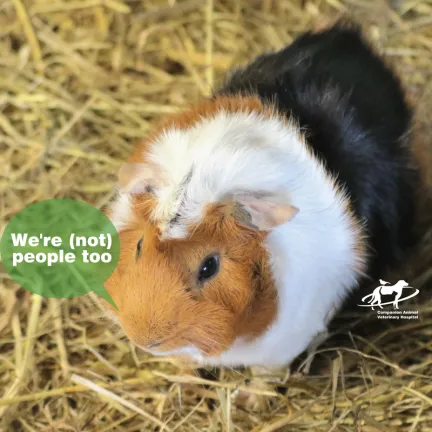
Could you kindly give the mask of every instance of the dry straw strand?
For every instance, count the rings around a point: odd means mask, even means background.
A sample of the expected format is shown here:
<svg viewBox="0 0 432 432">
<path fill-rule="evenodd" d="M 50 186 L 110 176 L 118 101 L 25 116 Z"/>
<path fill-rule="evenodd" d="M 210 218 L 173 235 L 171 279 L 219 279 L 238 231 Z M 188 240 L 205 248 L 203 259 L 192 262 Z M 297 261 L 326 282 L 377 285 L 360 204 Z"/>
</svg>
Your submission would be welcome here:
<svg viewBox="0 0 432 432">
<path fill-rule="evenodd" d="M 39 71 L 43 71 L 44 67 L 41 51 L 40 45 L 34 31 L 33 26 L 30 20 L 26 9 L 22 1 L 23 0 L 13 0 L 16 9 L 17 15 L 19 18 L 23 27 L 24 32 L 30 44 L 35 63 Z"/>
<path fill-rule="evenodd" d="M 165 424 L 155 417 L 149 414 L 134 404 L 130 402 L 110 391 L 102 387 L 91 381 L 75 374 L 71 376 L 71 380 L 77 383 L 85 386 L 91 389 L 97 393 L 107 398 L 115 401 L 128 408 L 161 427 L 161 431 L 166 430 L 167 432 L 171 432 L 171 429 L 167 428 Z"/>
</svg>

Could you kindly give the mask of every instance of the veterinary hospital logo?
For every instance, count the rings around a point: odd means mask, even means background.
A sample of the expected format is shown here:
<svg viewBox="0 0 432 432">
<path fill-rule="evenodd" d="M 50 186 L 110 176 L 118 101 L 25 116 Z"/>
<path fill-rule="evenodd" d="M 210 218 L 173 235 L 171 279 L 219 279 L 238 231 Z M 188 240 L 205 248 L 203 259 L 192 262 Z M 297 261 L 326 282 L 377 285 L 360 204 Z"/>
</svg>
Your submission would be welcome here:
<svg viewBox="0 0 432 432">
<path fill-rule="evenodd" d="M 367 304 L 359 304 L 360 307 L 369 307 L 373 310 L 378 306 L 381 310 L 377 310 L 377 317 L 381 319 L 418 319 L 418 311 L 409 310 L 399 311 L 399 304 L 418 295 L 419 290 L 412 287 L 404 280 L 400 280 L 393 285 L 386 281 L 380 280 L 380 285 L 374 289 L 372 293 L 367 295 L 362 298 L 362 302 Z M 384 302 L 382 296 L 394 296 L 393 300 Z M 393 305 L 393 310 L 383 310 L 385 305 Z M 408 294 L 407 290 L 405 289 L 416 290 Z"/>
</svg>

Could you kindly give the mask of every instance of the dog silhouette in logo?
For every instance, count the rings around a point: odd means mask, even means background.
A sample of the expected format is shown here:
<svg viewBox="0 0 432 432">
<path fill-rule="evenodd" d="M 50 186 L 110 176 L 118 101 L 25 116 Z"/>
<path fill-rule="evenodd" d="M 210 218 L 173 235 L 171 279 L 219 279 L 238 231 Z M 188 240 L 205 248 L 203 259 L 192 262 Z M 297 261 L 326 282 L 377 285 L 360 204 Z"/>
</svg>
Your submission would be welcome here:
<svg viewBox="0 0 432 432">
<path fill-rule="evenodd" d="M 381 295 L 390 295 L 396 293 L 395 299 L 393 301 L 393 307 L 399 310 L 398 301 L 402 295 L 403 289 L 409 287 L 409 284 L 403 280 L 399 280 L 396 284 L 388 286 L 388 282 L 380 280 L 381 285 L 375 289 L 372 293 L 362 298 L 363 303 L 367 298 L 372 297 L 368 302 L 372 305 L 372 310 L 375 310 L 373 306 L 378 305 L 382 310 L 381 299 Z"/>
</svg>

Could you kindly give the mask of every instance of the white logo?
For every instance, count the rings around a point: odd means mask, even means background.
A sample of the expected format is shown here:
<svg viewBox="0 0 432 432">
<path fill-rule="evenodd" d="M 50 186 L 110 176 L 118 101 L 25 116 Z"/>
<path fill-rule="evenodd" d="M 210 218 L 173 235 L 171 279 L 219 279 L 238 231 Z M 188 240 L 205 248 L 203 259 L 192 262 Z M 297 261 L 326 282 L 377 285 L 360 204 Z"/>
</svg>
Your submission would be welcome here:
<svg viewBox="0 0 432 432">
<path fill-rule="evenodd" d="M 399 310 L 399 303 L 400 303 L 416 296 L 419 292 L 419 290 L 412 287 L 404 280 L 399 280 L 395 285 L 389 285 L 389 283 L 380 279 L 380 286 L 374 289 L 372 293 L 362 298 L 362 302 L 368 303 L 357 305 L 363 307 L 371 307 L 373 311 L 377 305 L 381 310 L 386 305 L 393 305 L 393 309 Z M 387 318 L 398 319 L 403 312 L 397 311 L 393 312 L 387 312 L 388 315 L 394 315 Z M 396 295 L 392 301 L 382 302 L 381 295 Z M 402 298 L 404 291 L 406 289 L 413 289 L 416 291 Z M 404 311 L 404 314 L 418 314 L 418 311 Z"/>
</svg>

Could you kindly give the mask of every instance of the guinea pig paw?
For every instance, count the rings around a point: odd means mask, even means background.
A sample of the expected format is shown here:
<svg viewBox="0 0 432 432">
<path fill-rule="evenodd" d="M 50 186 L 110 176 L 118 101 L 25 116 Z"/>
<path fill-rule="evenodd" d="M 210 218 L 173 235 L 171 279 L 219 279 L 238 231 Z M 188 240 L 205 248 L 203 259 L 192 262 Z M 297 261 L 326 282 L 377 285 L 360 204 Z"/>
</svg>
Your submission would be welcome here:
<svg viewBox="0 0 432 432">
<path fill-rule="evenodd" d="M 233 393 L 233 401 L 237 406 L 242 408 L 249 412 L 268 412 L 271 408 L 271 402 L 273 398 L 263 394 L 260 394 L 260 391 L 274 391 L 274 387 L 269 383 L 262 379 L 257 378 L 252 380 L 245 386 L 250 388 L 250 391 L 237 390 L 237 391 Z"/>
<path fill-rule="evenodd" d="M 259 378 L 265 380 L 266 382 L 270 382 L 278 384 L 284 384 L 287 380 L 287 375 L 289 378 L 290 371 L 289 366 L 273 366 L 269 367 L 259 366 L 251 366 L 250 369 L 251 375 L 255 378 Z M 288 371 L 286 370 L 288 367 Z"/>
<path fill-rule="evenodd" d="M 297 372 L 300 376 L 305 376 L 309 375 L 312 364 L 316 356 L 318 349 L 330 336 L 329 331 L 325 330 L 316 335 L 312 341 L 307 349 L 306 354 L 307 352 L 307 357 L 305 361 L 300 366 Z"/>
</svg>

